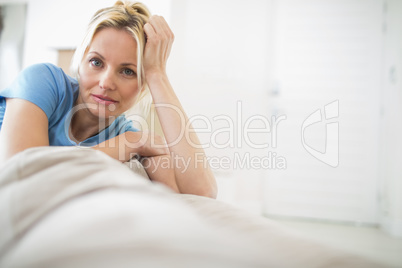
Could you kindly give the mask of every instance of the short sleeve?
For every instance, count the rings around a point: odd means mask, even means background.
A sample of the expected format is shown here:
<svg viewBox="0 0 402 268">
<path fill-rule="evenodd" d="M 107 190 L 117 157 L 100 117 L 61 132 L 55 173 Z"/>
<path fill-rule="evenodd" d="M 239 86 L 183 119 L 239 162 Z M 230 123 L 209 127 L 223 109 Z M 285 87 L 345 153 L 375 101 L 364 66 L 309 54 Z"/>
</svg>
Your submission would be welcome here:
<svg viewBox="0 0 402 268">
<path fill-rule="evenodd" d="M 54 111 L 56 110 L 58 101 L 58 89 L 56 79 L 57 74 L 46 64 L 35 64 L 23 70 L 12 84 L 8 87 L 0 92 L 0 97 L 7 98 L 20 98 L 32 102 L 44 111 L 49 119 Z"/>
<path fill-rule="evenodd" d="M 119 135 L 128 131 L 136 132 L 139 131 L 139 130 L 135 128 L 132 121 L 127 119 L 124 115 L 120 115 L 120 116 L 116 118 L 114 122 L 110 125 L 108 129 L 109 135 L 108 139 Z"/>
<path fill-rule="evenodd" d="M 133 122 L 125 117 L 125 115 L 120 115 L 120 116 L 116 118 L 116 119 L 111 125 L 109 128 L 110 128 L 110 132 L 113 133 L 113 136 L 117 136 L 128 131 L 136 132 L 140 131 L 134 127 Z"/>
<path fill-rule="evenodd" d="M 127 121 L 129 122 L 125 125 L 125 129 L 124 132 L 130 131 L 134 132 L 138 132 L 139 130 L 132 125 L 134 124 L 130 121 Z"/>
</svg>

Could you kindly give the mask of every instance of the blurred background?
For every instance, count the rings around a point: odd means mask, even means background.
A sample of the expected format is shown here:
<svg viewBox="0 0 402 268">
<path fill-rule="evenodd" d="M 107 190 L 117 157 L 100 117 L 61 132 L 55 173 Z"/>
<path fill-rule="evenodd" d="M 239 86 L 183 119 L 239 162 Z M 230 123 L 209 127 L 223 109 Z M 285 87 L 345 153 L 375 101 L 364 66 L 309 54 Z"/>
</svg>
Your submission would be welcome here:
<svg viewBox="0 0 402 268">
<path fill-rule="evenodd" d="M 218 0 L 143 0 L 152 13 L 165 16 L 175 34 L 175 42 L 169 61 L 168 69 L 171 81 L 207 152 L 219 184 L 219 199 L 251 212 L 276 219 L 298 219 L 377 227 L 394 236 L 402 236 L 402 89 L 402 1 L 396 0 Z M 12 81 L 21 69 L 38 62 L 51 62 L 68 70 L 69 59 L 84 33 L 90 17 L 100 8 L 114 4 L 112 0 L 0 0 L 0 85 L 2 89 Z"/>
</svg>

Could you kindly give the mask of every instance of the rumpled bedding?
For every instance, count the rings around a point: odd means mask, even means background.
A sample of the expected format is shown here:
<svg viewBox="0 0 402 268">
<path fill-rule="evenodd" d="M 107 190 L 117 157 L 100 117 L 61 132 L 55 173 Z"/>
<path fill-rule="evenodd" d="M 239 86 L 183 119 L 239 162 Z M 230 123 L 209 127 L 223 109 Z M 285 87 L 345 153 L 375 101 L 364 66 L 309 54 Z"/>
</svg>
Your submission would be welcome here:
<svg viewBox="0 0 402 268">
<path fill-rule="evenodd" d="M 297 235 L 270 220 L 246 213 L 220 201 L 200 196 L 175 194 L 163 185 L 149 181 L 144 171 L 135 161 L 125 165 L 98 151 L 76 147 L 38 147 L 23 151 L 0 166 L 0 267 L 186 267 L 272 267 L 276 268 L 287 267 L 359 267 L 366 268 L 387 266 L 315 243 Z"/>
</svg>

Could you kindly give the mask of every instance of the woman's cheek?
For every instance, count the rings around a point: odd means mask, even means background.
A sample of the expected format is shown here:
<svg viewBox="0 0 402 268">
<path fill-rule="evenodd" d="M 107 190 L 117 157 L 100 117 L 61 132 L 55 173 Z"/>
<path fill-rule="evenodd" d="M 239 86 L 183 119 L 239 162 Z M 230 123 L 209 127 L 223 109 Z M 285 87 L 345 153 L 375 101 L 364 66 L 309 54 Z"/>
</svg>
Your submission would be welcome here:
<svg viewBox="0 0 402 268">
<path fill-rule="evenodd" d="M 89 72 L 87 70 L 83 69 L 81 73 L 80 71 L 80 84 L 82 88 L 90 88 L 94 86 L 95 85 L 91 85 L 96 83 L 94 76 Z"/>
</svg>

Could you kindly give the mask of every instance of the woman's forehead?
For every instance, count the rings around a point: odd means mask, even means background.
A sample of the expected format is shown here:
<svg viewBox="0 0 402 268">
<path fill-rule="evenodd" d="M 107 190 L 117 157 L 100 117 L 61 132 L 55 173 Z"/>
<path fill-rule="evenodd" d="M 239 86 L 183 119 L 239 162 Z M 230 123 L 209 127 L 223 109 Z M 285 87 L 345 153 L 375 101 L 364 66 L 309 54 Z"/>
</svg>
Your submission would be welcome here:
<svg viewBox="0 0 402 268">
<path fill-rule="evenodd" d="M 110 58 L 123 60 L 126 61 L 134 61 L 136 64 L 137 56 L 137 44 L 135 39 L 131 34 L 124 30 L 120 30 L 112 28 L 106 28 L 101 30 L 95 34 L 92 41 L 87 49 L 87 53 L 91 53 L 95 52 L 101 55 L 106 59 Z"/>
</svg>

